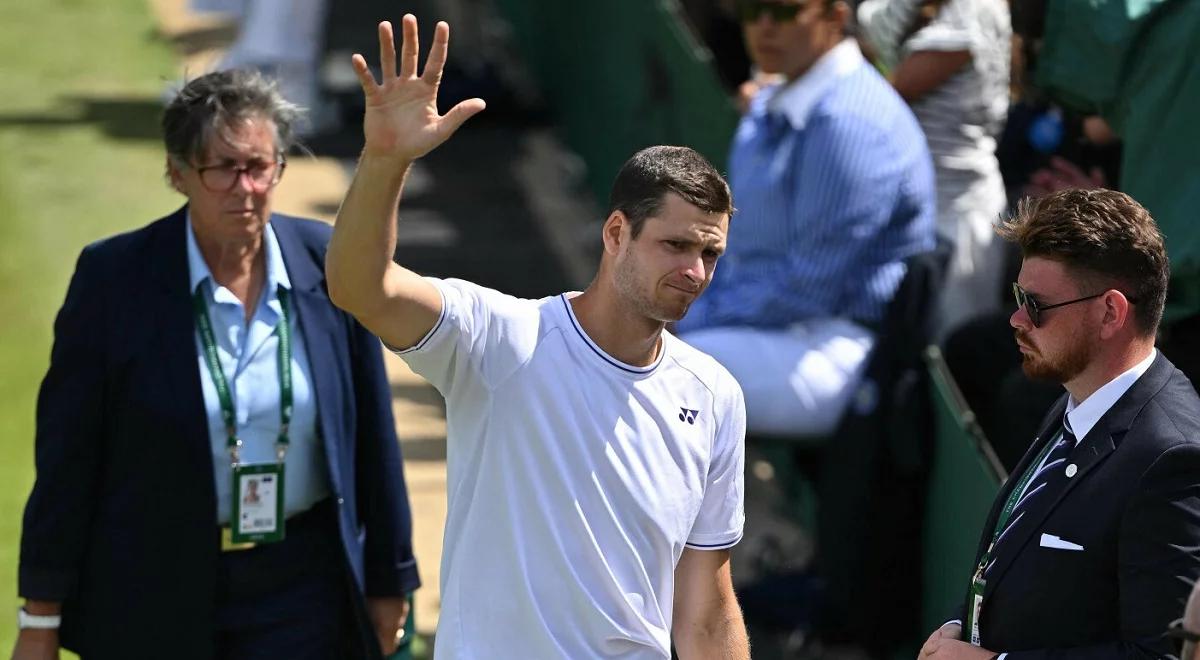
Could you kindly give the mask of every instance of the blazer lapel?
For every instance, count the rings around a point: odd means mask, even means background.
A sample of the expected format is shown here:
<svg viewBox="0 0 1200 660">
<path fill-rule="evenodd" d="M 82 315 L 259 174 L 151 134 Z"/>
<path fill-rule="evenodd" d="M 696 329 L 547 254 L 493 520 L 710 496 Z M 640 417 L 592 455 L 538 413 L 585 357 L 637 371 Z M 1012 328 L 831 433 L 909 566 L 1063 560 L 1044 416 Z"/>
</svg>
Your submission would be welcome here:
<svg viewBox="0 0 1200 660">
<path fill-rule="evenodd" d="M 1160 353 L 1148 370 L 1102 416 L 1070 455 L 1068 463 L 1076 465 L 1076 474 L 1068 480 L 1058 496 L 1048 505 L 1037 520 L 1039 524 L 1084 479 L 1115 450 L 1132 425 L 1138 414 L 1152 396 L 1164 386 L 1174 367 Z"/>
<path fill-rule="evenodd" d="M 1044 418 L 1042 423 L 1029 448 L 1011 472 L 999 491 L 985 522 L 972 570 L 979 562 L 991 544 L 999 516 L 1010 494 L 1047 442 L 1051 441 L 1055 436 L 1068 399 L 1065 394 L 1054 404 Z M 985 588 L 985 594 L 991 590 L 996 579 L 994 577 L 989 579 Z M 998 575 L 997 571 L 1007 567 L 999 565 L 993 568 L 992 575 Z M 1003 562 L 1003 558 L 998 558 L 997 563 Z"/>
<path fill-rule="evenodd" d="M 194 324 L 190 293 L 186 235 L 186 206 L 162 220 L 159 230 L 151 240 L 151 248 L 148 255 L 151 286 L 155 299 L 150 311 L 157 329 L 156 336 L 148 338 L 148 343 L 157 346 L 155 356 L 161 366 L 169 389 L 164 394 L 177 409 L 171 418 L 190 421 L 178 431 L 194 457 L 194 465 L 201 467 L 209 477 L 199 481 L 209 484 L 209 497 L 212 502 L 214 519 L 216 514 L 216 498 L 211 476 L 213 470 L 206 410 L 201 389 L 198 356 L 195 349 Z"/>
<path fill-rule="evenodd" d="M 1020 480 L 1042 449 L 1056 434 L 1065 409 L 1067 399 L 1065 395 L 1057 400 L 1045 417 L 1029 447 L 1018 463 L 1012 470 L 998 492 L 985 524 L 985 533 L 977 553 L 977 559 L 988 547 L 1000 513 L 1012 490 Z"/>
<path fill-rule="evenodd" d="M 1007 548 L 996 560 L 985 589 L 985 597 L 1003 577 L 1005 573 L 1035 534 L 1041 529 L 1045 520 L 1084 479 L 1114 451 L 1147 401 L 1164 386 L 1173 367 L 1160 353 L 1147 371 L 1098 421 L 1071 453 L 1067 463 L 1077 466 L 1073 477 L 1068 478 L 1058 495 L 1040 506 L 1035 504 L 1029 508 L 1026 520 L 1012 530 L 1014 537 L 1005 541 Z M 1051 417 L 1051 430 L 1055 419 L 1061 419 L 1065 406 L 1065 397 L 1061 405 L 1056 405 L 1057 417 Z"/>
<path fill-rule="evenodd" d="M 342 372 L 346 361 L 338 359 L 337 351 L 347 345 L 338 332 L 340 321 L 338 313 L 329 301 L 324 287 L 323 252 L 316 247 L 306 245 L 289 219 L 274 215 L 271 221 L 291 283 L 296 309 L 297 322 L 302 331 L 311 369 L 318 414 L 318 427 L 329 468 L 329 474 L 335 490 L 341 492 L 338 478 L 340 466 L 335 441 L 343 435 L 337 430 L 342 426 L 343 392 L 342 382 L 349 377 Z"/>
</svg>

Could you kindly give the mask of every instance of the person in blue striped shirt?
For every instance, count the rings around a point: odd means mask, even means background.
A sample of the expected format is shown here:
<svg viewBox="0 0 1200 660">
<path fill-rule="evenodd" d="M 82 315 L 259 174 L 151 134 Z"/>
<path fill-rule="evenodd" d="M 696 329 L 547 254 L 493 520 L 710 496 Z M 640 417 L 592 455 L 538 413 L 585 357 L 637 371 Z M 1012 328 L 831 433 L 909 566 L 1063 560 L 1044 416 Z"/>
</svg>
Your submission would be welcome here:
<svg viewBox="0 0 1200 660">
<path fill-rule="evenodd" d="M 759 72 L 779 75 L 783 82 L 762 87 L 753 97 L 733 140 L 728 175 L 738 212 L 731 226 L 728 250 L 705 296 L 697 300 L 675 329 L 688 342 L 719 360 L 734 375 L 744 390 L 750 432 L 771 435 L 822 435 L 833 432 L 860 378 L 885 310 L 905 274 L 905 258 L 935 247 L 936 204 L 933 166 L 924 136 L 912 112 L 891 86 L 866 62 L 853 39 L 846 37 L 852 12 L 844 0 L 742 0 L 740 7 L 747 47 Z"/>
</svg>

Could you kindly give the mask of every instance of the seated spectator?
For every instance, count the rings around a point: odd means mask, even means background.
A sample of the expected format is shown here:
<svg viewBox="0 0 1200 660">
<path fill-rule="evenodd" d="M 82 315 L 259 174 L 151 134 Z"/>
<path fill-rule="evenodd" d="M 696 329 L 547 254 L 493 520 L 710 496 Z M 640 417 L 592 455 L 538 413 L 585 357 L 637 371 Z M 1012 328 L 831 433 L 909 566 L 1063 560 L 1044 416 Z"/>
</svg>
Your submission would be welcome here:
<svg viewBox="0 0 1200 660">
<path fill-rule="evenodd" d="M 784 83 L 763 87 L 754 97 L 734 137 L 729 169 L 737 212 L 726 253 L 706 296 L 698 300 L 677 327 L 684 339 L 717 359 L 733 373 L 745 392 L 749 430 L 755 434 L 818 435 L 832 432 L 859 380 L 887 306 L 905 274 L 905 258 L 934 247 L 935 200 L 933 166 L 919 125 L 902 99 L 863 57 L 854 41 L 845 37 L 852 11 L 843 0 L 823 0 L 818 2 L 752 1 L 741 4 L 741 18 L 750 56 L 761 72 L 784 75 Z"/>
<path fill-rule="evenodd" d="M 1098 188 L 1120 179 L 1121 144 L 1101 117 L 1076 112 L 1048 101 L 1040 89 L 1031 83 L 1041 49 L 1044 7 L 1039 1 L 1015 3 L 1012 7 L 1013 30 L 1015 35 L 1013 70 L 1014 102 L 996 152 L 1010 201 L 1026 196 L 1036 197 L 1071 188 Z M 1040 420 L 1039 412 L 1049 407 L 1061 392 L 1052 384 L 1030 380 L 1021 369 L 1021 356 L 1014 345 L 1009 320 L 1013 307 L 1011 302 L 998 309 L 964 321 L 943 338 L 946 361 L 982 428 L 1006 469 L 1012 470 L 1023 455 Z M 1015 282 L 1020 260 L 1010 252 L 1003 282 Z"/>
<path fill-rule="evenodd" d="M 1009 103 L 1010 46 L 1011 32 L 1006 0 L 867 0 L 859 6 L 860 37 L 876 54 L 876 59 L 902 97 L 910 103 L 927 138 L 936 173 L 939 233 L 955 246 L 941 300 L 940 328 L 947 330 L 976 315 L 998 308 L 1004 253 L 991 228 L 1008 204 L 996 154 L 997 138 L 1004 123 Z"/>
<path fill-rule="evenodd" d="M 218 5 L 225 4 L 235 10 L 238 26 L 237 36 L 217 67 L 223 69 L 253 68 L 277 80 L 283 96 L 308 111 L 295 128 L 300 136 L 309 136 L 336 129 L 338 118 L 333 106 L 322 100 L 319 76 L 319 66 L 323 43 L 323 24 L 328 14 L 327 0 L 244 0 L 240 3 L 206 1 Z"/>
</svg>

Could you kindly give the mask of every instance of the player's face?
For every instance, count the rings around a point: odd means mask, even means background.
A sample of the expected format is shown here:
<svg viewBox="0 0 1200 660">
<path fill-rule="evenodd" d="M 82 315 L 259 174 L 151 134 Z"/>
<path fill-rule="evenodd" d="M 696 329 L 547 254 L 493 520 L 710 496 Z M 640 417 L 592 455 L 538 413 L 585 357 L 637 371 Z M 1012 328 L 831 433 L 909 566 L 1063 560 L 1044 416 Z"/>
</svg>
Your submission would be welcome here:
<svg viewBox="0 0 1200 660">
<path fill-rule="evenodd" d="M 1026 375 L 1032 378 L 1062 383 L 1071 381 L 1086 369 L 1098 351 L 1099 339 L 1099 324 L 1092 301 L 1084 301 L 1079 303 L 1041 312 L 1038 326 L 1034 327 L 1027 310 L 1019 306 L 1010 317 L 1010 325 L 1014 328 L 1016 341 L 1022 356 L 1022 367 Z M 1041 304 L 1048 305 L 1081 297 L 1080 288 L 1062 263 L 1038 257 L 1031 257 L 1024 260 L 1017 283 Z"/>
<path fill-rule="evenodd" d="M 660 322 L 673 322 L 683 318 L 691 304 L 703 291 L 712 279 L 718 259 L 725 249 L 729 218 L 728 214 L 706 212 L 673 193 L 667 193 L 659 213 L 646 219 L 637 238 L 633 240 L 628 223 L 622 230 L 622 248 L 617 258 L 615 276 L 617 289 L 623 300 L 642 316 Z"/>
</svg>

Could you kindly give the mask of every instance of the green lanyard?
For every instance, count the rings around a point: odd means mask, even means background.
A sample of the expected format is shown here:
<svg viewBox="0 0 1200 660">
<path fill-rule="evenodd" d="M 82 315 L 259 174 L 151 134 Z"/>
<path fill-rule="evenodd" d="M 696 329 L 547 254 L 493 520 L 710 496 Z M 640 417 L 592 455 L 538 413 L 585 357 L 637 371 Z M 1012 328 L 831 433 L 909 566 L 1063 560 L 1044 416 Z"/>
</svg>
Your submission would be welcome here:
<svg viewBox="0 0 1200 660">
<path fill-rule="evenodd" d="M 977 570 L 976 576 L 980 576 L 990 560 L 992 551 L 999 537 L 1004 530 L 1012 513 L 1025 490 L 1054 446 L 1061 441 L 1063 436 L 1061 429 L 1054 439 L 1047 443 L 1018 483 L 1010 493 L 997 521 L 991 542 L 982 557 Z"/>
<path fill-rule="evenodd" d="M 242 442 L 237 436 L 236 417 L 230 388 L 219 361 L 214 333 L 202 289 L 198 288 L 193 297 L 194 313 L 204 350 L 205 360 L 217 393 L 227 437 L 227 446 L 230 450 L 232 465 L 236 466 L 239 462 L 239 452 Z M 277 361 L 280 391 L 280 409 L 281 427 L 276 444 L 277 460 L 283 462 L 289 440 L 288 436 L 293 404 L 291 361 L 292 351 L 290 329 L 290 292 L 280 285 L 277 290 L 282 312 L 282 321 L 277 327 L 278 342 Z"/>
</svg>

